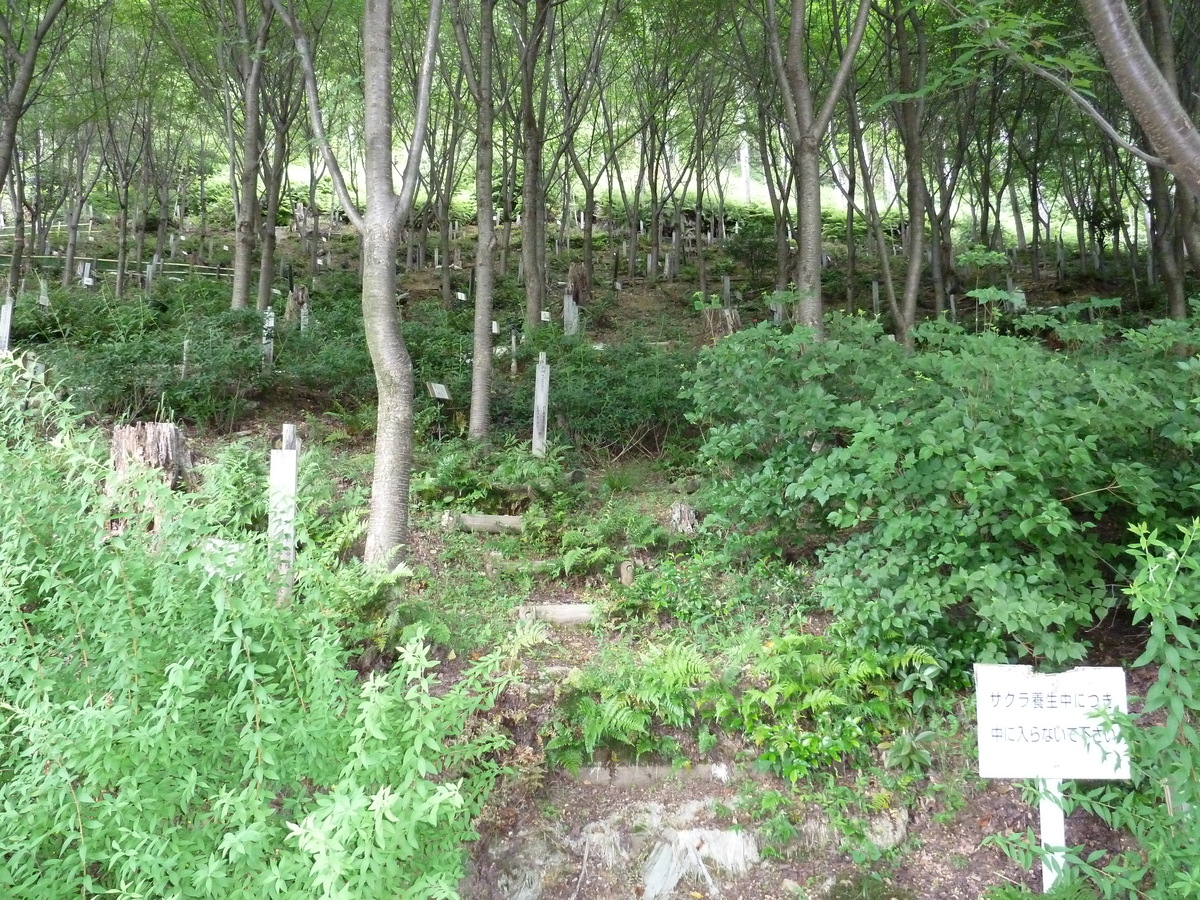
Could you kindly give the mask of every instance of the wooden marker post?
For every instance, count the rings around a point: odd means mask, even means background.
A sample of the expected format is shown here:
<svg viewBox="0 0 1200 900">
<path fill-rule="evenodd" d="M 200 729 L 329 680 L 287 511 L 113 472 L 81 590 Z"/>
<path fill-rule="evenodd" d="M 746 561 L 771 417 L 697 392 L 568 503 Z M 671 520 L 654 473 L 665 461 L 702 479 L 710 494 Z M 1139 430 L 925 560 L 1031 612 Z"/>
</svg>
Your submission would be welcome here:
<svg viewBox="0 0 1200 900">
<path fill-rule="evenodd" d="M 44 309 L 50 309 L 51 303 L 48 292 L 48 284 L 44 277 L 39 273 L 37 277 L 39 282 L 39 290 L 38 305 Z"/>
<path fill-rule="evenodd" d="M 722 299 L 724 307 L 729 307 L 731 304 L 732 293 L 731 288 L 731 277 L 727 275 L 722 276 Z"/>
<path fill-rule="evenodd" d="M 296 554 L 296 525 L 298 482 L 298 464 L 300 445 L 295 425 L 286 423 L 283 427 L 282 447 L 271 451 L 269 482 L 268 513 L 268 541 L 278 558 L 280 585 L 277 601 L 280 606 L 290 604 Z"/>
<path fill-rule="evenodd" d="M 263 370 L 267 372 L 271 371 L 274 365 L 273 350 L 273 336 L 275 321 L 273 309 L 268 308 L 264 314 L 262 336 L 262 348 Z"/>
<path fill-rule="evenodd" d="M 544 458 L 546 454 L 546 441 L 548 414 L 548 404 L 550 372 L 545 352 L 541 352 L 539 356 L 536 372 L 532 445 L 532 455 L 539 458 Z"/>
<path fill-rule="evenodd" d="M 0 307 L 0 355 L 7 355 L 10 351 L 10 341 L 12 318 L 14 303 L 13 297 L 10 292 L 7 296 L 2 307 Z"/>
<path fill-rule="evenodd" d="M 872 302 L 873 314 L 878 317 L 880 310 L 880 289 L 878 280 L 873 280 L 871 284 Z"/>
<path fill-rule="evenodd" d="M 569 285 L 564 293 L 563 304 L 564 335 L 572 336 L 577 334 L 579 329 L 579 308 L 576 303 Z"/>
<path fill-rule="evenodd" d="M 188 361 L 190 346 L 190 339 L 184 339 L 182 347 L 182 357 L 180 367 L 180 379 L 182 380 L 187 379 Z"/>
</svg>

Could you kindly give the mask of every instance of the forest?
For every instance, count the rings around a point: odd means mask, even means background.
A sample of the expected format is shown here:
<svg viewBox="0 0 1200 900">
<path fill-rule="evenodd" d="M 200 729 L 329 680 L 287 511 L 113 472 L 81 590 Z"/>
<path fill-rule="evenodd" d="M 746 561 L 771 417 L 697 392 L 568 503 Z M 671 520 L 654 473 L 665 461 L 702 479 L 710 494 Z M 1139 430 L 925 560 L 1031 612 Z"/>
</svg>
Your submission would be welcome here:
<svg viewBox="0 0 1200 900">
<path fill-rule="evenodd" d="M 1197 763 L 1200 438 L 1200 42 L 1189 2 L 804 0 L 2 0 L 0 13 L 0 769 L 0 895 L 18 900 L 397 897 L 532 900 L 707 897 L 853 900 L 1200 897 Z M 1003 664 L 1051 676 L 1118 670 L 1128 693 L 1032 728 L 985 729 L 979 667 Z M 992 777 L 984 742 L 1064 742 L 1069 732 L 1108 776 Z"/>
</svg>

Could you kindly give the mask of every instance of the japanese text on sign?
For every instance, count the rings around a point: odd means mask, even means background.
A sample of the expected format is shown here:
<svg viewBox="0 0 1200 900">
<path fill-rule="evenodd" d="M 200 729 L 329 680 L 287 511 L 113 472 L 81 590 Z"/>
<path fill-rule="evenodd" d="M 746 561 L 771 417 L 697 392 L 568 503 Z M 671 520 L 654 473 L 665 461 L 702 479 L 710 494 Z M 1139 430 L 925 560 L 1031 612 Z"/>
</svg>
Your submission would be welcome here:
<svg viewBox="0 0 1200 900">
<path fill-rule="evenodd" d="M 1080 668 L 1057 674 L 1034 674 L 1029 666 L 975 665 L 980 776 L 994 778 L 1046 778 L 1125 779 L 1129 777 L 1128 748 L 1111 727 L 1105 725 L 1097 713 L 1127 711 L 1127 702 L 1124 671 L 1119 668 Z"/>
</svg>

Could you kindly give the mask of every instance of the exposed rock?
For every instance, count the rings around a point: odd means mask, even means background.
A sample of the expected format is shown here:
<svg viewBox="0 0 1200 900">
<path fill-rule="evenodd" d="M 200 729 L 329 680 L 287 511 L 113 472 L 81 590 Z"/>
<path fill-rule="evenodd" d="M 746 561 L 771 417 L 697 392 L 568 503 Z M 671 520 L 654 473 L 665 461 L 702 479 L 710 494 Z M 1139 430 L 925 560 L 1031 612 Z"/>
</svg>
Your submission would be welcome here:
<svg viewBox="0 0 1200 900">
<path fill-rule="evenodd" d="M 562 846 L 561 840 L 552 830 L 545 828 L 535 828 L 525 831 L 518 831 L 507 839 L 494 842 L 487 850 L 488 871 L 476 873 L 464 885 L 480 880 L 484 875 L 489 888 L 487 897 L 497 900 L 540 900 L 547 886 L 561 883 L 572 875 L 574 864 Z M 478 896 L 466 892 L 463 896 Z"/>
<path fill-rule="evenodd" d="M 706 884 L 711 894 L 719 893 L 711 870 L 732 875 L 745 875 L 759 860 L 757 842 L 753 833 L 740 830 L 696 829 L 680 830 L 666 829 L 652 852 L 644 870 L 643 879 L 645 900 L 668 897 L 682 878 L 691 878 Z"/>
<path fill-rule="evenodd" d="M 909 814 L 906 809 L 900 808 L 889 810 L 871 819 L 867 825 L 866 834 L 868 840 L 881 852 L 885 852 L 899 846 L 906 839 Z"/>
</svg>

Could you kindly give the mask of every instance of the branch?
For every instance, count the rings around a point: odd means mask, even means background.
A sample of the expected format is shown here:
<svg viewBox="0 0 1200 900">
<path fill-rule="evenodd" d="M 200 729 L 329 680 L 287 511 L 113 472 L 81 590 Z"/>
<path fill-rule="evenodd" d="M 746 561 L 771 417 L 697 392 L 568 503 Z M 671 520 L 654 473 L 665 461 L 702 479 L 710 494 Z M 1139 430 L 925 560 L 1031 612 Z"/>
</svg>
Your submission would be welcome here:
<svg viewBox="0 0 1200 900">
<path fill-rule="evenodd" d="M 1096 107 L 1065 80 L 1026 57 L 998 37 L 986 38 L 990 46 L 1004 53 L 1007 58 L 1025 71 L 1047 81 L 1063 93 L 1086 115 L 1095 122 L 1102 132 L 1119 147 L 1149 165 L 1163 167 L 1167 164 L 1160 158 L 1146 152 L 1121 135 Z M 944 7 L 965 22 L 970 23 L 971 17 L 949 0 L 941 0 Z M 978 37 L 984 37 L 983 27 L 977 24 L 969 24 Z M 1085 7 L 1089 0 L 1083 0 Z"/>
<path fill-rule="evenodd" d="M 323 160 L 330 174 L 340 204 L 355 228 L 362 231 L 365 223 L 361 213 L 354 203 L 347 188 L 342 170 L 333 153 L 325 128 L 319 101 L 315 70 L 310 46 L 307 37 L 290 9 L 286 8 L 281 0 L 272 0 L 274 7 L 291 32 L 302 67 L 312 129 Z"/>
</svg>

